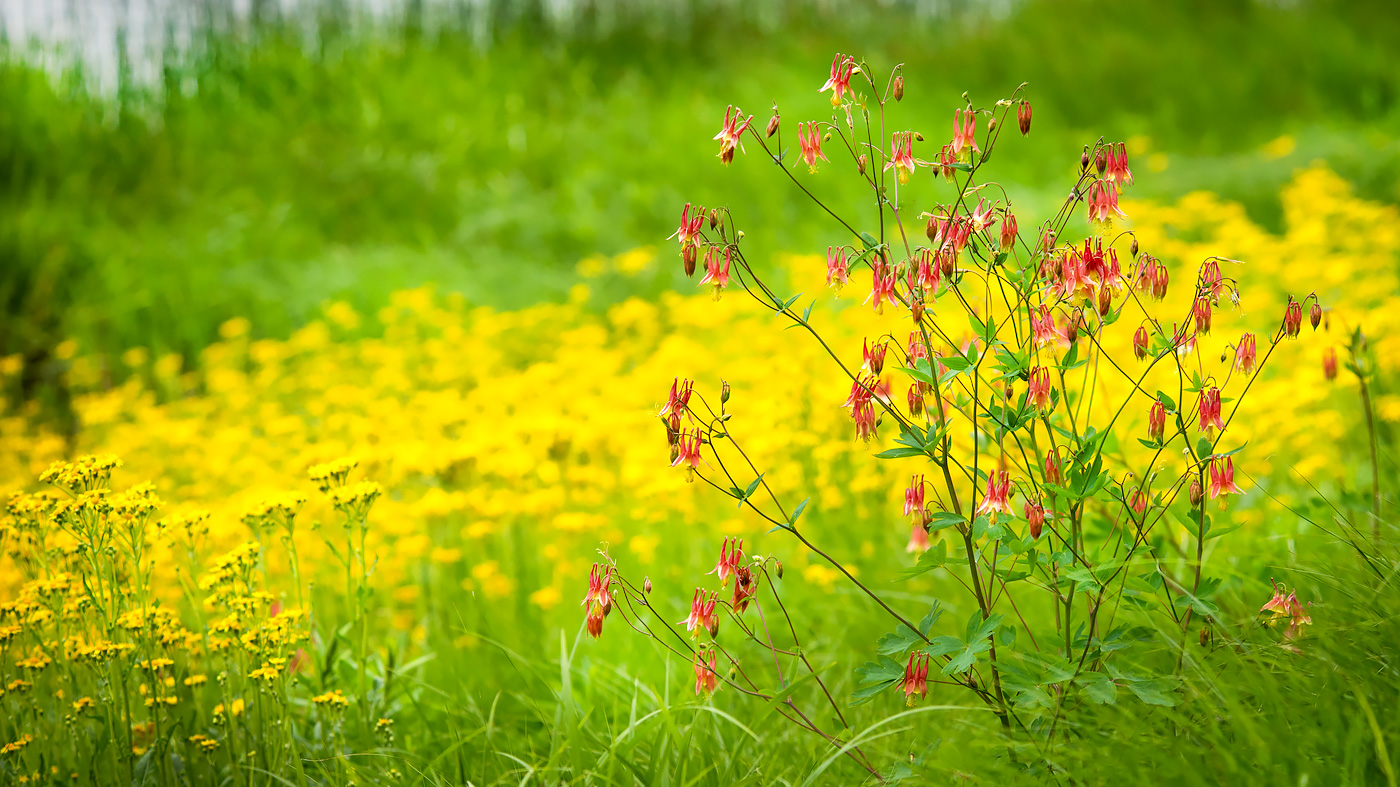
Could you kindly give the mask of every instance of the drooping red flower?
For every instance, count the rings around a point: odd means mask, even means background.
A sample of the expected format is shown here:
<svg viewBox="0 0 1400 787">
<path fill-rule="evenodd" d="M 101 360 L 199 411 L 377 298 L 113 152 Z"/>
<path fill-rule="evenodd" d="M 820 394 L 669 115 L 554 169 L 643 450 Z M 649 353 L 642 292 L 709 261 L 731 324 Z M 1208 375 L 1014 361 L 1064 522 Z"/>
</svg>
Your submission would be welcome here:
<svg viewBox="0 0 1400 787">
<path fill-rule="evenodd" d="M 1164 432 L 1166 420 L 1166 408 L 1160 400 L 1154 400 L 1149 412 L 1149 418 L 1148 425 L 1149 437 L 1160 445 L 1164 439 Z"/>
<path fill-rule="evenodd" d="M 1009 470 L 994 470 L 988 473 L 986 490 L 982 499 L 975 512 L 975 516 L 990 515 L 991 521 L 996 522 L 996 515 L 999 513 L 1014 517 L 1014 513 L 1009 501 L 1010 483 Z"/>
<path fill-rule="evenodd" d="M 849 275 L 848 265 L 844 248 L 836 249 L 829 246 L 827 260 L 827 282 L 828 286 L 838 291 L 847 283 Z"/>
<path fill-rule="evenodd" d="M 913 706 L 916 693 L 921 699 L 927 696 L 927 678 L 929 671 L 929 656 L 923 653 L 911 652 L 905 674 L 900 682 L 900 689 L 906 693 L 906 703 Z"/>
<path fill-rule="evenodd" d="M 1028 377 L 1028 400 L 1043 412 L 1047 412 L 1051 409 L 1052 403 L 1051 394 L 1052 390 L 1050 370 L 1042 367 L 1036 367 L 1031 370 Z"/>
<path fill-rule="evenodd" d="M 821 149 L 821 138 L 819 126 L 815 120 L 808 123 L 798 122 L 797 127 L 801 158 L 808 166 L 809 172 L 815 174 L 817 171 L 816 162 L 819 158 L 824 161 L 829 161 Z M 803 128 L 810 129 L 810 136 Z"/>
<path fill-rule="evenodd" d="M 691 609 L 687 618 L 679 623 L 685 625 L 692 637 L 697 636 L 700 630 L 706 630 L 713 638 L 717 633 L 719 620 L 715 610 L 718 593 L 707 593 L 701 588 L 697 588 L 693 596 Z"/>
<path fill-rule="evenodd" d="M 1042 503 L 1033 503 L 1028 500 L 1024 505 L 1024 512 L 1028 522 L 1030 535 L 1033 540 L 1038 539 L 1042 533 L 1046 520 L 1046 511 Z"/>
<path fill-rule="evenodd" d="M 853 58 L 837 53 L 832 62 L 830 77 L 818 91 L 832 90 L 831 105 L 836 108 L 841 105 L 845 92 L 851 90 L 849 83 L 853 74 L 858 72 Z"/>
<path fill-rule="evenodd" d="M 1234 480 L 1234 474 L 1233 461 L 1231 457 L 1225 457 L 1223 461 L 1219 458 L 1212 458 L 1209 469 L 1209 495 L 1212 500 L 1226 494 L 1242 494 L 1242 490 L 1237 486 Z"/>
<path fill-rule="evenodd" d="M 1328 347 L 1324 349 L 1322 363 L 1325 377 L 1329 382 L 1336 379 L 1338 371 L 1336 351 L 1334 347 Z"/>
<path fill-rule="evenodd" d="M 696 696 L 704 695 L 709 696 L 718 688 L 717 656 L 713 649 L 696 651 L 694 665 L 694 671 L 696 682 Z"/>
<path fill-rule="evenodd" d="M 711 573 L 717 574 L 721 587 L 726 586 L 729 579 L 744 562 L 744 554 L 742 550 L 742 538 L 734 537 L 731 542 L 730 536 L 723 539 L 720 558 Z"/>
<path fill-rule="evenodd" d="M 912 156 L 912 148 L 913 136 L 912 132 L 896 132 L 892 135 L 891 144 L 891 156 L 884 169 L 888 170 L 893 167 L 896 171 L 899 184 L 907 184 L 918 163 Z"/>
<path fill-rule="evenodd" d="M 1246 375 L 1254 374 L 1257 364 L 1257 343 L 1255 335 L 1251 333 L 1244 333 L 1235 349 L 1235 368 Z"/>
<path fill-rule="evenodd" d="M 1283 324 L 1285 335 L 1291 338 L 1296 338 L 1300 331 L 1302 320 L 1302 310 L 1301 303 L 1295 300 L 1290 296 L 1286 309 Z"/>
<path fill-rule="evenodd" d="M 736 148 L 743 152 L 741 136 L 748 128 L 752 120 L 752 115 L 744 119 L 742 111 L 730 105 L 727 109 L 721 130 L 712 139 L 721 142 L 721 149 L 719 156 L 726 165 L 732 162 Z"/>
<path fill-rule="evenodd" d="M 951 149 L 954 156 L 961 157 L 963 150 L 968 149 L 977 153 L 981 152 L 976 140 L 976 113 L 970 109 L 965 111 L 961 110 L 955 110 L 954 121 L 954 134 L 951 145 Z"/>
<path fill-rule="evenodd" d="M 1222 419 L 1220 390 L 1213 386 L 1201 394 L 1199 409 L 1199 430 L 1207 433 L 1212 428 L 1223 430 L 1225 425 Z"/>
</svg>

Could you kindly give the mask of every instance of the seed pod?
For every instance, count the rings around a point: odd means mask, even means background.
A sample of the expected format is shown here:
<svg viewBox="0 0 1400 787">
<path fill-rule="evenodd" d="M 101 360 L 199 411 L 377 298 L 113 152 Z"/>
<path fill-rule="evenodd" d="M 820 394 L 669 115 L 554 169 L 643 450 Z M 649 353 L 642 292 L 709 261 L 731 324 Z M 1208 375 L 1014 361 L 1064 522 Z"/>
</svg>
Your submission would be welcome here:
<svg viewBox="0 0 1400 787">
<path fill-rule="evenodd" d="M 1077 341 L 1082 319 L 1082 310 L 1076 309 L 1070 316 L 1067 326 L 1067 339 L 1071 344 Z"/>
<path fill-rule="evenodd" d="M 898 75 L 894 77 L 893 86 L 893 95 L 896 101 L 897 102 L 901 101 L 904 94 L 904 81 L 902 75 Z"/>
<path fill-rule="evenodd" d="M 721 382 L 721 390 L 720 401 L 722 405 L 727 403 L 730 399 L 731 391 L 730 385 L 727 381 L 723 380 Z"/>
<path fill-rule="evenodd" d="M 649 576 L 645 576 L 643 586 L 644 593 L 649 594 L 652 592 L 652 585 L 650 581 Z"/>
<path fill-rule="evenodd" d="M 938 235 L 940 224 L 937 217 L 930 215 L 926 225 L 926 235 L 931 243 L 937 243 L 936 239 Z"/>
<path fill-rule="evenodd" d="M 779 114 L 775 112 L 768 123 L 766 131 L 767 137 L 771 138 L 778 130 L 780 123 L 780 118 Z"/>
<path fill-rule="evenodd" d="M 1190 483 L 1188 491 L 1188 497 L 1192 507 L 1199 507 L 1203 498 L 1203 489 L 1199 478 L 1193 478 Z"/>
<path fill-rule="evenodd" d="M 868 159 L 866 154 L 862 154 L 857 158 L 858 170 L 858 174 L 862 176 L 866 174 L 867 163 Z"/>
</svg>

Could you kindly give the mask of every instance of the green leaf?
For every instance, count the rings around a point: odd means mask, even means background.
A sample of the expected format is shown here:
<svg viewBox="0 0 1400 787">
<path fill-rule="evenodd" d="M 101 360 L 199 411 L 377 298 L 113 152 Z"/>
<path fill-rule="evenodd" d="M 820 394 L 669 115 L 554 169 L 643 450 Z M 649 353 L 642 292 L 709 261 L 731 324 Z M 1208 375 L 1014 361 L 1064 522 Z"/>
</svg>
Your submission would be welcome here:
<svg viewBox="0 0 1400 787">
<path fill-rule="evenodd" d="M 796 522 L 803 512 L 810 501 L 810 496 L 801 501 L 796 507 L 788 520 L 788 525 L 795 527 Z"/>
<path fill-rule="evenodd" d="M 964 650 L 952 659 L 942 670 L 942 674 L 946 676 L 952 676 L 964 673 L 976 663 L 978 655 L 990 649 L 992 644 L 987 641 L 979 641 L 971 644 Z"/>
<path fill-rule="evenodd" d="M 1144 446 L 1149 449 L 1155 449 L 1159 448 L 1159 444 L 1155 441 L 1142 438 L 1138 438 L 1138 442 Z"/>
<path fill-rule="evenodd" d="M 930 519 L 928 527 L 928 532 L 932 533 L 942 529 L 962 524 L 966 521 L 965 517 L 951 512 L 942 511 L 938 511 L 933 513 Z"/>
<path fill-rule="evenodd" d="M 1135 679 L 1126 681 L 1127 688 L 1141 701 L 1146 704 L 1167 707 L 1174 707 L 1177 703 L 1174 694 L 1176 687 L 1175 682 L 1168 678 L 1151 679 Z"/>
<path fill-rule="evenodd" d="M 945 564 L 948 558 L 947 543 L 940 541 L 937 545 L 925 551 L 920 557 L 917 564 L 914 568 L 906 570 L 905 574 L 902 579 L 911 579 L 941 567 Z"/>
<path fill-rule="evenodd" d="M 1075 683 L 1081 687 L 1090 701 L 1102 705 L 1111 705 L 1117 702 L 1117 687 L 1106 674 L 1097 672 L 1083 674 L 1075 679 Z"/>
<path fill-rule="evenodd" d="M 878 240 L 873 235 L 868 232 L 861 232 L 860 238 L 867 250 L 875 249 L 880 245 Z"/>
<path fill-rule="evenodd" d="M 801 297 L 803 293 L 799 293 L 793 296 L 784 303 L 781 310 L 786 310 Z"/>
<path fill-rule="evenodd" d="M 1202 437 L 1198 440 L 1197 447 L 1197 458 L 1203 458 L 1209 456 L 1213 450 L 1210 442 L 1206 437 Z"/>
<path fill-rule="evenodd" d="M 815 304 L 815 300 L 807 306 L 804 310 L 802 317 L 802 321 L 804 324 L 809 322 L 810 315 L 813 308 Z"/>
<path fill-rule="evenodd" d="M 929 611 L 920 622 L 919 629 L 921 633 L 927 636 L 933 625 L 941 618 L 943 611 L 939 602 L 935 600 Z M 940 542 L 940 545 L 947 547 Z"/>
<path fill-rule="evenodd" d="M 931 657 L 935 658 L 965 649 L 967 647 L 967 643 L 955 637 L 949 636 L 941 636 L 933 639 L 927 647 L 922 650 Z"/>
<path fill-rule="evenodd" d="M 951 371 L 963 371 L 969 368 L 971 363 L 967 358 L 960 355 L 953 355 L 945 358 L 941 357 L 938 359 L 945 368 Z"/>
<path fill-rule="evenodd" d="M 851 694 L 849 700 L 849 705 L 854 706 L 868 702 L 880 693 L 899 682 L 898 679 L 894 679 L 881 682 L 858 689 Z"/>
<path fill-rule="evenodd" d="M 863 666 L 855 670 L 856 675 L 860 677 L 862 683 L 876 683 L 888 680 L 898 680 L 904 676 L 905 666 L 886 656 L 880 656 L 876 661 L 867 663 Z"/>
<path fill-rule="evenodd" d="M 1163 405 L 1166 410 L 1171 411 L 1175 411 L 1177 408 L 1174 400 L 1165 393 L 1159 390 L 1157 393 L 1157 398 Z"/>
<path fill-rule="evenodd" d="M 905 653 L 910 647 L 923 641 L 919 633 L 900 622 L 896 628 L 895 632 L 883 636 L 877 643 L 877 654 L 887 656 Z"/>
<path fill-rule="evenodd" d="M 1000 614 L 994 614 L 989 616 L 984 620 L 980 611 L 973 612 L 966 626 L 966 639 L 970 644 L 989 638 L 1001 625 L 1004 615 Z"/>
<path fill-rule="evenodd" d="M 888 449 L 875 455 L 875 458 L 884 459 L 891 459 L 906 458 L 916 456 L 923 456 L 927 453 L 922 449 L 901 446 L 894 448 Z"/>
</svg>

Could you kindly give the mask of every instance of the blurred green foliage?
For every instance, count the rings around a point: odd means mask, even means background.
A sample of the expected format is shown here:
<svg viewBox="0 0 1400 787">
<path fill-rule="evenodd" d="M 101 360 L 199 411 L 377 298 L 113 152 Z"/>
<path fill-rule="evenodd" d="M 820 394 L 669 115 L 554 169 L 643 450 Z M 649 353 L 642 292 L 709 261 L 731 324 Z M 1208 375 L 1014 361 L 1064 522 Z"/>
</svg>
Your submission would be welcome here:
<svg viewBox="0 0 1400 787">
<path fill-rule="evenodd" d="M 468 31 L 424 33 L 412 20 L 378 34 L 340 32 L 330 17 L 310 45 L 294 25 L 265 20 L 248 35 L 210 36 L 194 60 L 169 63 L 159 88 L 124 82 L 116 97 L 88 95 L 79 72 L 56 80 L 11 56 L 0 69 L 0 299 L 0 354 L 24 353 L 30 390 L 42 389 L 53 346 L 68 336 L 104 353 L 136 346 L 192 354 L 231 316 L 251 315 L 259 335 L 283 335 L 332 295 L 371 309 L 392 289 L 431 281 L 481 302 L 508 306 L 562 297 L 579 258 L 660 241 L 673 230 L 681 203 L 727 199 L 752 226 L 779 227 L 777 234 L 749 239 L 758 251 L 815 250 L 840 239 L 829 226 L 798 216 L 796 197 L 763 167 L 718 164 L 710 140 L 728 102 L 764 117 L 776 97 L 788 123 L 830 112 L 818 88 L 837 49 L 863 57 L 879 72 L 904 62 L 908 91 L 902 107 L 933 146 L 950 133 L 948 117 L 963 91 L 985 106 L 1026 80 L 1036 113 L 1032 135 L 999 151 L 1023 180 L 1007 186 L 1024 207 L 1047 205 L 1060 196 L 1085 141 L 1137 137 L 1170 157 L 1165 172 L 1140 172 L 1135 195 L 1167 198 L 1202 187 L 1241 201 L 1266 225 L 1277 223 L 1277 190 L 1296 167 L 1322 156 L 1371 198 L 1400 201 L 1400 51 L 1389 45 L 1400 31 L 1400 14 L 1386 2 L 1188 2 L 1133 4 L 1079 0 L 1023 3 L 1004 16 L 981 13 L 923 17 L 900 5 L 874 10 L 843 4 L 765 6 L 740 16 L 699 4 L 674 20 L 582 18 L 568 34 L 547 26 L 534 5 L 506 7 L 489 47 Z M 1257 148 L 1286 132 L 1299 141 L 1291 155 L 1266 159 Z"/>
</svg>

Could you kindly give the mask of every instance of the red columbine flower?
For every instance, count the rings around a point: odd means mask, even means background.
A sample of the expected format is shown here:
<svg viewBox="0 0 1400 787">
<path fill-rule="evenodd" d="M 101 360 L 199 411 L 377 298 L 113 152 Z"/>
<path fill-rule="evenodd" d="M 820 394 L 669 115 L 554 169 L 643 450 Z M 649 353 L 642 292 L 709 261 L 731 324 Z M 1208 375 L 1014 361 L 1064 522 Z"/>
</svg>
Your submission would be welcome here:
<svg viewBox="0 0 1400 787">
<path fill-rule="evenodd" d="M 700 428 L 688 431 L 680 430 L 676 438 L 675 453 L 671 466 L 675 467 L 683 464 L 687 466 L 687 479 L 691 479 L 701 460 L 700 449 L 703 444 L 703 437 Z"/>
<path fill-rule="evenodd" d="M 712 247 L 707 250 L 705 258 L 706 273 L 697 286 L 702 286 L 708 283 L 713 283 L 715 297 L 718 298 L 720 294 L 727 286 L 729 282 L 731 259 L 731 247 L 725 247 L 721 264 L 720 254 L 716 254 Z"/>
<path fill-rule="evenodd" d="M 1043 505 L 1039 503 L 1034 503 L 1027 501 L 1024 505 L 1024 512 L 1028 522 L 1030 535 L 1033 540 L 1038 539 L 1042 533 L 1046 518 L 1046 512 Z"/>
<path fill-rule="evenodd" d="M 712 638 L 717 634 L 718 624 L 718 617 L 715 612 L 717 593 L 706 594 L 702 588 L 697 588 L 693 596 L 691 610 L 687 618 L 681 621 L 691 633 L 692 637 L 696 636 L 700 629 L 707 630 Z"/>
<path fill-rule="evenodd" d="M 1302 310 L 1301 303 L 1293 300 L 1291 296 L 1286 308 L 1283 324 L 1285 335 L 1291 338 L 1296 338 L 1299 333 L 1302 321 Z"/>
<path fill-rule="evenodd" d="M 696 695 L 711 695 L 718 688 L 717 657 L 713 649 L 696 651 L 694 665 L 694 671 L 696 682 Z M 708 664 L 706 660 L 708 656 Z"/>
<path fill-rule="evenodd" d="M 925 251 L 921 253 L 914 278 L 913 285 L 930 295 L 936 293 L 940 282 L 940 271 L 931 252 Z"/>
<path fill-rule="evenodd" d="M 999 248 L 1003 250 L 1010 250 L 1014 244 L 1015 239 L 1018 235 L 1018 227 L 1015 215 L 1006 209 L 1002 221 L 1001 232 Z"/>
<path fill-rule="evenodd" d="M 1049 369 L 1038 367 L 1030 370 L 1028 384 L 1028 400 L 1042 411 L 1049 411 L 1052 405 L 1051 398 L 1051 378 Z"/>
<path fill-rule="evenodd" d="M 1087 191 L 1088 213 L 1088 221 L 1107 224 L 1111 223 L 1113 216 L 1126 217 L 1118 205 L 1117 191 L 1113 185 L 1102 179 L 1097 179 L 1090 184 Z"/>
<path fill-rule="evenodd" d="M 1310 310 L 1310 322 L 1313 329 L 1316 330 L 1321 322 L 1323 315 L 1323 310 L 1319 303 L 1314 301 Z"/>
<path fill-rule="evenodd" d="M 1287 598 L 1284 594 L 1286 589 L 1283 584 L 1275 583 L 1271 578 L 1271 583 L 1273 587 L 1273 594 L 1271 598 L 1259 611 L 1272 613 L 1272 617 L 1276 619 L 1288 615 L 1288 603 Z"/>
<path fill-rule="evenodd" d="M 809 167 L 809 172 L 813 174 L 817 172 L 816 162 L 818 158 L 824 161 L 829 161 L 821 149 L 821 136 L 817 121 L 812 121 L 806 124 L 799 122 L 797 126 L 801 157 Z M 804 126 L 810 130 L 810 138 L 804 130 Z"/>
<path fill-rule="evenodd" d="M 1028 135 L 1031 126 L 1032 114 L 1032 109 L 1031 105 L 1028 101 L 1024 101 L 1018 106 L 1017 113 L 1018 125 L 1023 136 Z"/>
<path fill-rule="evenodd" d="M 1125 144 L 1119 141 L 1115 155 L 1111 145 L 1109 146 L 1105 164 L 1105 178 L 1118 186 L 1120 190 L 1123 185 L 1132 185 L 1133 179 L 1128 164 Z"/>
<path fill-rule="evenodd" d="M 910 333 L 907 346 L 907 351 L 908 361 L 911 367 L 920 359 L 927 359 L 929 355 L 927 347 L 924 342 L 923 334 L 919 330 L 915 330 Z"/>
<path fill-rule="evenodd" d="M 581 604 L 587 607 L 586 616 L 586 629 L 594 639 L 600 636 L 605 616 L 610 612 L 612 605 L 610 587 L 612 567 L 603 568 L 597 563 L 593 563 L 589 579 L 589 590 Z"/>
<path fill-rule="evenodd" d="M 684 204 L 680 225 L 672 237 L 676 237 L 682 250 L 695 243 L 702 228 L 703 223 L 706 217 L 706 213 L 703 207 L 697 206 L 696 213 L 693 219 L 688 216 L 691 208 L 691 203 Z"/>
<path fill-rule="evenodd" d="M 1242 490 L 1235 484 L 1233 463 L 1232 458 L 1226 457 L 1223 461 L 1223 466 L 1220 458 L 1212 459 L 1209 469 L 1209 497 L 1214 500 L 1224 494 L 1242 494 Z"/>
<path fill-rule="evenodd" d="M 904 676 L 900 682 L 900 689 L 905 692 L 907 705 L 914 705 L 914 695 L 917 694 L 922 700 L 928 693 L 927 680 L 930 658 L 926 653 L 911 652 Z"/>
<path fill-rule="evenodd" d="M 1166 295 L 1168 290 L 1169 278 L 1168 270 L 1164 262 L 1157 261 L 1152 291 L 1153 297 L 1161 301 Z"/>
<path fill-rule="evenodd" d="M 937 164 L 938 174 L 945 178 L 945 180 L 952 181 L 954 177 L 955 170 L 952 165 L 957 163 L 958 158 L 951 145 L 943 145 L 940 149 Z"/>
<path fill-rule="evenodd" d="M 1149 412 L 1149 419 L 1148 426 L 1150 438 L 1159 444 L 1163 443 L 1164 439 L 1164 432 L 1166 420 L 1166 408 L 1160 400 L 1154 400 Z"/>
<path fill-rule="evenodd" d="M 735 149 L 743 150 L 742 146 L 741 135 L 749 126 L 752 120 L 752 116 L 744 119 L 741 111 L 731 105 L 727 108 L 721 131 L 711 139 L 721 142 L 721 150 L 719 156 L 726 165 L 732 162 Z"/>
<path fill-rule="evenodd" d="M 688 379 L 682 381 L 678 378 L 673 378 L 673 384 L 668 395 L 667 401 L 657 415 L 665 419 L 668 415 L 685 416 L 689 415 L 688 408 L 688 403 L 693 390 L 693 382 Z"/>
<path fill-rule="evenodd" d="M 1247 375 L 1253 374 L 1256 368 L 1256 354 L 1257 344 L 1255 335 L 1251 333 L 1244 333 L 1235 349 L 1235 368 Z"/>
<path fill-rule="evenodd" d="M 1145 492 L 1141 490 L 1135 490 L 1131 495 L 1129 499 L 1129 506 L 1133 512 L 1140 516 L 1145 512 L 1148 502 L 1148 498 Z"/>
<path fill-rule="evenodd" d="M 834 107 L 840 106 L 845 92 L 851 89 L 849 83 L 852 75 L 858 72 L 853 58 L 836 53 L 832 63 L 830 77 L 818 91 L 823 92 L 829 89 L 833 91 L 830 104 Z"/>
<path fill-rule="evenodd" d="M 904 516 L 913 517 L 914 524 L 923 525 L 925 518 L 924 495 L 924 478 L 922 474 L 912 476 L 909 487 L 905 489 L 904 504 Z"/>
<path fill-rule="evenodd" d="M 915 522 L 911 524 L 911 531 L 909 540 L 906 546 L 906 553 L 921 553 L 930 549 L 930 541 L 928 532 L 925 525 Z"/>
<path fill-rule="evenodd" d="M 839 249 L 829 246 L 827 261 L 827 280 L 828 286 L 838 291 L 847 283 L 849 275 L 848 264 L 844 247 Z"/>
<path fill-rule="evenodd" d="M 996 522 L 996 513 L 1003 513 L 1014 518 L 1014 513 L 1009 503 L 1010 481 L 1009 472 L 1005 470 L 995 470 L 988 473 L 986 491 L 982 500 L 975 512 L 975 516 L 989 515 L 991 521 Z"/>
<path fill-rule="evenodd" d="M 1142 360 L 1147 357 L 1149 342 L 1149 335 L 1146 326 L 1140 325 L 1134 334 L 1133 339 L 1134 354 L 1137 359 Z"/>
<path fill-rule="evenodd" d="M 1211 428 L 1224 429 L 1225 425 L 1222 419 L 1220 392 L 1217 387 L 1213 387 L 1201 394 L 1199 409 L 1199 429 L 1203 432 L 1208 432 Z"/>
<path fill-rule="evenodd" d="M 1053 451 L 1046 455 L 1044 462 L 1044 470 L 1045 482 L 1051 484 L 1060 484 L 1062 477 L 1060 463 L 1057 453 Z"/>
<path fill-rule="evenodd" d="M 872 349 L 866 338 L 863 345 L 863 359 L 861 370 L 878 377 L 882 371 L 887 349 L 887 344 L 879 341 Z"/>
<path fill-rule="evenodd" d="M 721 555 L 712 573 L 717 574 L 722 588 L 726 585 L 730 576 L 734 574 L 743 562 L 744 556 L 742 549 L 742 539 L 737 537 L 733 538 L 731 550 L 731 539 L 727 537 L 723 539 Z"/>
<path fill-rule="evenodd" d="M 1195 328 L 1198 335 L 1208 335 L 1210 331 L 1211 325 L 1212 311 L 1210 301 L 1207 297 L 1201 296 L 1196 299 L 1193 306 L 1193 315 L 1195 324 Z"/>
<path fill-rule="evenodd" d="M 974 152 L 981 152 L 977 144 L 975 136 L 976 132 L 976 113 L 971 109 L 964 111 L 955 109 L 954 122 L 955 131 L 951 145 L 953 155 L 960 157 L 964 149 L 969 149 Z"/>
<path fill-rule="evenodd" d="M 1056 327 L 1054 316 L 1045 305 L 1041 305 L 1036 313 L 1032 315 L 1032 328 L 1034 341 L 1039 345 L 1055 344 L 1065 348 L 1069 343 L 1066 332 L 1062 329 Z"/>
<path fill-rule="evenodd" d="M 1291 619 L 1290 625 L 1285 634 L 1285 639 L 1294 639 L 1302 634 L 1302 626 L 1312 624 L 1311 616 L 1308 615 L 1304 606 L 1298 599 L 1295 592 L 1290 592 L 1286 604 L 1288 613 Z"/>
<path fill-rule="evenodd" d="M 898 302 L 895 293 L 897 278 L 896 272 L 882 260 L 876 262 L 873 268 L 872 291 L 866 302 L 870 303 L 873 299 L 873 309 L 878 314 L 883 314 L 883 304 L 887 302 L 894 304 Z"/>
<path fill-rule="evenodd" d="M 1324 349 L 1322 361 L 1325 378 L 1329 381 L 1335 380 L 1338 372 L 1337 359 L 1335 348 L 1328 347 Z"/>
<path fill-rule="evenodd" d="M 876 435 L 877 421 L 877 414 L 871 397 L 867 395 L 864 399 L 856 402 L 853 407 L 852 414 L 858 439 L 867 442 Z"/>
<path fill-rule="evenodd" d="M 592 606 L 586 614 L 586 630 L 591 637 L 596 639 L 601 636 L 605 614 L 601 607 Z"/>
<path fill-rule="evenodd" d="M 733 597 L 731 604 L 736 614 L 743 614 L 756 592 L 756 581 L 750 568 L 745 565 L 738 565 L 735 570 L 735 585 Z"/>
<path fill-rule="evenodd" d="M 912 156 L 912 146 L 913 136 L 912 132 L 896 132 L 892 134 L 891 145 L 891 158 L 884 168 L 887 172 L 891 167 L 896 169 L 899 184 L 907 184 L 916 167 L 916 161 Z"/>
</svg>

